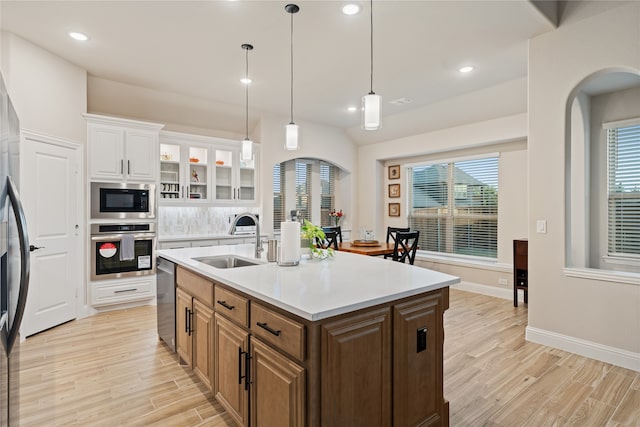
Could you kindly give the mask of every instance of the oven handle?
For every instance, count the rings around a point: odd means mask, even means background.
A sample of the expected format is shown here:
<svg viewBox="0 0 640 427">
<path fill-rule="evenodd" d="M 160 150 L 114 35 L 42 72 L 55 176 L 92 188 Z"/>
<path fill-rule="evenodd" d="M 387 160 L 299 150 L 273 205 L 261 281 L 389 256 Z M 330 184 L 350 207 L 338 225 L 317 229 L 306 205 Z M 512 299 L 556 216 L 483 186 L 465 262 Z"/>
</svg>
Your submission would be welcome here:
<svg viewBox="0 0 640 427">
<path fill-rule="evenodd" d="M 122 236 L 126 234 L 131 234 L 129 233 L 117 233 L 115 234 L 93 235 L 91 237 L 91 242 L 107 242 L 118 241 L 122 240 Z M 133 233 L 134 240 L 152 240 L 156 237 L 155 233 Z"/>
</svg>

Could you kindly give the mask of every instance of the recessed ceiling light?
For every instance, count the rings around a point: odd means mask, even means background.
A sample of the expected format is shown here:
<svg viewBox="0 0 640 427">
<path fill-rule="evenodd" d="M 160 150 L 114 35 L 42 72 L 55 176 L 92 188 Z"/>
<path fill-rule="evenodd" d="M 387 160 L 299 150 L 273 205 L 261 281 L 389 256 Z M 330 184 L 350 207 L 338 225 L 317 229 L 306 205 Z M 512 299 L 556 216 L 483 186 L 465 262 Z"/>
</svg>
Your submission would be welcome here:
<svg viewBox="0 0 640 427">
<path fill-rule="evenodd" d="M 355 112 L 357 111 L 357 107 L 353 106 L 349 106 L 347 109 L 348 112 Z"/>
<path fill-rule="evenodd" d="M 458 71 L 462 73 L 468 73 L 474 70 L 474 67 L 472 66 L 464 66 L 460 68 L 459 69 Z"/>
<path fill-rule="evenodd" d="M 90 38 L 88 36 L 82 33 L 78 32 L 69 32 L 68 35 L 72 38 L 79 41 L 86 41 Z"/>
<path fill-rule="evenodd" d="M 353 15 L 357 14 L 360 10 L 360 6 L 357 4 L 350 3 L 352 4 L 347 4 L 342 7 L 342 12 L 346 15 Z"/>
<path fill-rule="evenodd" d="M 242 78 L 240 79 L 241 83 L 248 85 L 248 84 L 252 83 L 252 79 L 248 78 Z"/>
</svg>

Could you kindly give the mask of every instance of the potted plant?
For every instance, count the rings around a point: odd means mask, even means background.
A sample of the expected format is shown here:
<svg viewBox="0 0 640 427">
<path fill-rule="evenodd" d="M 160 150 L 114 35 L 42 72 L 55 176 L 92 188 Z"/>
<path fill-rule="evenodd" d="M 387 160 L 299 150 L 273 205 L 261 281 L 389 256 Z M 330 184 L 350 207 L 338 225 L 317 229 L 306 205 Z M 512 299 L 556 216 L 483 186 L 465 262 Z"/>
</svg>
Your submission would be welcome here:
<svg viewBox="0 0 640 427">
<path fill-rule="evenodd" d="M 305 219 L 301 228 L 301 247 L 303 250 L 308 248 L 310 254 L 314 257 L 323 258 L 334 255 L 334 250 L 331 248 L 323 249 L 316 246 L 316 241 L 324 241 L 326 236 L 322 228 L 313 224 Z"/>
</svg>

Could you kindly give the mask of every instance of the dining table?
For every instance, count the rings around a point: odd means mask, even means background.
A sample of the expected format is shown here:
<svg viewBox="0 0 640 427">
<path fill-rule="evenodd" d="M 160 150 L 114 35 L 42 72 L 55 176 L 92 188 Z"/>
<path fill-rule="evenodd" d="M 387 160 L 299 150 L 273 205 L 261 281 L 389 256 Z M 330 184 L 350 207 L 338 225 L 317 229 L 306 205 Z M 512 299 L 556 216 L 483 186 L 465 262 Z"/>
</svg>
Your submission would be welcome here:
<svg viewBox="0 0 640 427">
<path fill-rule="evenodd" d="M 359 254 L 372 256 L 389 255 L 393 254 L 394 248 L 394 244 L 392 243 L 381 242 L 377 244 L 358 245 L 351 242 L 342 242 L 338 244 L 338 250 L 341 251 L 355 253 Z"/>
</svg>

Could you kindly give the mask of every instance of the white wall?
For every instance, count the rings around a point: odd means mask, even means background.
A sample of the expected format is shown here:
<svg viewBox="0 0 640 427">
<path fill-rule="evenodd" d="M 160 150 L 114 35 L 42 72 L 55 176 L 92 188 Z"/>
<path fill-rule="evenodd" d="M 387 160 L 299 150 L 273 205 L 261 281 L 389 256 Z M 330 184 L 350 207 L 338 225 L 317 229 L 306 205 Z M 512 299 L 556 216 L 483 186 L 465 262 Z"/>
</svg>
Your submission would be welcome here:
<svg viewBox="0 0 640 427">
<path fill-rule="evenodd" d="M 582 5 L 569 4 L 568 7 L 583 7 L 589 9 L 578 14 L 584 19 L 573 19 L 563 22 L 557 30 L 532 38 L 529 47 L 529 281 L 530 286 L 528 339 L 565 348 L 595 357 L 606 358 L 620 364 L 640 370 L 640 286 L 623 282 L 568 276 L 565 272 L 565 185 L 565 148 L 568 122 L 566 114 L 574 88 L 591 74 L 607 69 L 640 72 L 640 3 L 634 2 L 609 4 L 608 9 L 599 4 L 593 5 L 589 2 L 578 2 Z M 535 222 L 538 218 L 547 220 L 547 234 L 535 234 Z"/>
<path fill-rule="evenodd" d="M 2 42 L 2 71 L 22 128 L 83 144 L 86 142 L 86 123 L 81 114 L 86 113 L 87 85 L 86 71 L 11 33 L 3 33 Z"/>
</svg>

